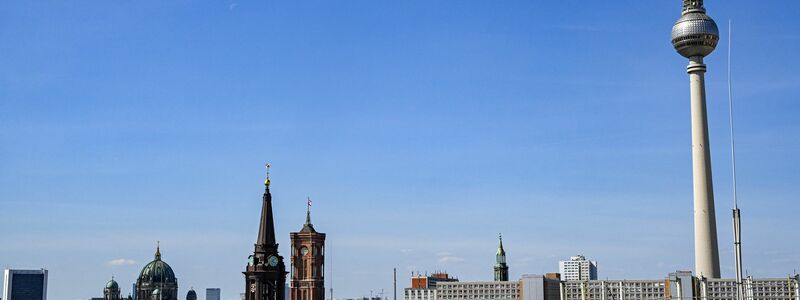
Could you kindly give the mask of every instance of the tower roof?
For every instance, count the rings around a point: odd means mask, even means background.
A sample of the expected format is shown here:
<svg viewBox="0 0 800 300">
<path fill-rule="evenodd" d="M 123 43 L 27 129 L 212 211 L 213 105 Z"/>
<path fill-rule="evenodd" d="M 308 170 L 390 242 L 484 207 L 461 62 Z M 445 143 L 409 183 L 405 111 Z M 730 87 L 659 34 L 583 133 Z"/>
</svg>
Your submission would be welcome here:
<svg viewBox="0 0 800 300">
<path fill-rule="evenodd" d="M 258 234 L 256 244 L 257 246 L 272 246 L 276 245 L 275 231 L 274 226 L 272 207 L 272 200 L 270 190 L 270 183 L 269 172 L 270 164 L 266 164 L 267 172 L 267 177 L 265 181 L 265 191 L 263 196 L 262 209 Z"/>
<path fill-rule="evenodd" d="M 303 227 L 300 232 L 303 233 L 316 233 L 316 231 L 314 228 L 312 222 L 311 224 L 310 211 L 311 202 L 310 197 L 307 201 L 307 210 L 306 221 Z"/>
<path fill-rule="evenodd" d="M 175 274 L 171 267 L 165 262 L 161 260 L 160 245 L 156 249 L 155 259 L 149 263 L 144 267 L 140 273 L 138 281 L 141 282 L 176 282 Z"/>
<path fill-rule="evenodd" d="M 119 289 L 119 286 L 117 282 L 115 281 L 113 275 L 111 280 L 107 282 L 106 287 L 106 289 Z"/>
<path fill-rule="evenodd" d="M 502 236 L 500 233 L 499 238 L 499 244 L 496 255 L 499 256 L 505 256 L 505 253 L 502 242 Z"/>
</svg>

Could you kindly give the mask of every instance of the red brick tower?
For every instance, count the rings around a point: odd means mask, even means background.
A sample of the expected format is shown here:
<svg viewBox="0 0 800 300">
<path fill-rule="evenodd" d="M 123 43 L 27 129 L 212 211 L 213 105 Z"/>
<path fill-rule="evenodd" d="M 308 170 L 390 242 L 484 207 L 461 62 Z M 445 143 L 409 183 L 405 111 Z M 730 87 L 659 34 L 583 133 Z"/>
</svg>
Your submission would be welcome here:
<svg viewBox="0 0 800 300">
<path fill-rule="evenodd" d="M 324 279 L 325 233 L 320 233 L 315 230 L 311 222 L 310 215 L 311 200 L 308 200 L 308 205 L 306 221 L 302 229 L 298 232 L 294 232 L 290 233 L 291 243 L 292 246 L 290 300 L 325 300 Z"/>
</svg>

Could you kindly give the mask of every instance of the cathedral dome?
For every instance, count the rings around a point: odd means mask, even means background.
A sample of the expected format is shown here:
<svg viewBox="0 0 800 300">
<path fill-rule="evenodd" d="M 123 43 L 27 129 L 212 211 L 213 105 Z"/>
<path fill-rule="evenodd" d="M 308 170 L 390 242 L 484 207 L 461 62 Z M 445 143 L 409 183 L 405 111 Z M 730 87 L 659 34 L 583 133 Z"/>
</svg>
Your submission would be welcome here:
<svg viewBox="0 0 800 300">
<path fill-rule="evenodd" d="M 119 289 L 119 286 L 117 282 L 112 278 L 111 280 L 107 282 L 106 287 L 106 289 Z"/>
<path fill-rule="evenodd" d="M 174 272 L 170 266 L 165 262 L 161 260 L 160 247 L 156 250 L 155 259 L 146 265 L 142 270 L 139 276 L 139 282 L 150 282 L 154 283 L 169 282 L 176 282 L 176 278 Z"/>
<path fill-rule="evenodd" d="M 192 289 L 190 289 L 187 294 L 186 299 L 189 300 L 197 300 L 197 296 L 196 292 Z"/>
</svg>

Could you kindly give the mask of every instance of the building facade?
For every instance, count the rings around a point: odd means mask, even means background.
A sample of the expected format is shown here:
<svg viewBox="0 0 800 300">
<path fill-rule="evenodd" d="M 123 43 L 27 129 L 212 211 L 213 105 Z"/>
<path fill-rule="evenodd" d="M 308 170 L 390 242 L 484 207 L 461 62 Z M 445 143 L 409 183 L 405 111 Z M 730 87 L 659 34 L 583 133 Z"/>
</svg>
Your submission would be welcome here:
<svg viewBox="0 0 800 300">
<path fill-rule="evenodd" d="M 207 288 L 206 291 L 206 296 L 205 300 L 220 300 L 221 296 L 221 289 L 219 288 Z"/>
<path fill-rule="evenodd" d="M 310 213 L 310 199 L 307 211 L 306 221 L 302 229 L 298 232 L 289 233 L 292 247 L 291 266 L 290 300 L 325 300 L 324 276 L 325 270 L 325 233 L 317 232 L 311 222 Z"/>
<path fill-rule="evenodd" d="M 476 281 L 474 282 L 439 282 L 436 286 L 436 300 L 517 300 L 521 299 L 520 281 Z"/>
<path fill-rule="evenodd" d="M 458 279 L 450 277 L 447 273 L 440 272 L 429 275 L 423 275 L 419 274 L 411 276 L 411 287 L 404 289 L 404 300 L 437 300 L 436 287 L 437 283 L 442 282 L 458 282 Z"/>
<path fill-rule="evenodd" d="M 267 177 L 265 181 L 265 191 L 262 198 L 262 208 L 258 235 L 255 245 L 253 255 L 249 256 L 248 263 L 246 269 L 243 273 L 245 278 L 245 296 L 246 300 L 284 300 L 285 294 L 286 270 L 283 257 L 278 254 L 278 245 L 276 241 L 272 207 L 272 197 L 270 191 L 269 164 L 267 166 Z"/>
<path fill-rule="evenodd" d="M 737 300 L 737 288 L 735 279 L 719 279 L 693 276 L 690 271 L 680 271 L 669 274 L 666 278 L 658 280 L 607 280 L 561 281 L 561 300 L 631 300 L 635 299 L 672 300 Z M 764 278 L 760 279 L 749 277 L 743 281 L 746 300 L 800 300 L 800 290 L 798 286 L 800 275 L 795 275 L 785 278 Z"/>
<path fill-rule="evenodd" d="M 561 295 L 560 290 L 560 280 L 558 276 L 552 276 L 550 273 L 545 275 L 523 275 L 520 281 L 520 294 L 521 300 L 560 300 Z"/>
<path fill-rule="evenodd" d="M 588 260 L 582 255 L 576 255 L 578 256 L 573 256 L 567 261 L 559 261 L 559 272 L 563 281 L 574 281 L 597 280 L 597 262 Z"/>
<path fill-rule="evenodd" d="M 3 279 L 4 291 L 3 289 L 2 299 L 11 300 L 47 300 L 47 291 L 48 271 L 45 269 L 35 270 L 5 269 Z"/>
</svg>

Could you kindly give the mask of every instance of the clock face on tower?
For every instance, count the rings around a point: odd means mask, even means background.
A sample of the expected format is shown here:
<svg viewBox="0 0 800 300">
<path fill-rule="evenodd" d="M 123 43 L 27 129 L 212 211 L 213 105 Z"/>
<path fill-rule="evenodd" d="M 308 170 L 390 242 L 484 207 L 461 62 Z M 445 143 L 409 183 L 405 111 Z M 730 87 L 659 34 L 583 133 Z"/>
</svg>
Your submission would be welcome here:
<svg viewBox="0 0 800 300">
<path fill-rule="evenodd" d="M 302 247 L 300 252 L 301 254 L 301 256 L 305 256 L 308 252 L 308 248 L 306 247 Z"/>
<path fill-rule="evenodd" d="M 275 256 L 271 256 L 269 257 L 268 258 L 268 262 L 269 266 L 270 266 L 274 267 L 278 265 L 278 258 Z"/>
</svg>

